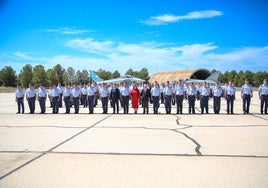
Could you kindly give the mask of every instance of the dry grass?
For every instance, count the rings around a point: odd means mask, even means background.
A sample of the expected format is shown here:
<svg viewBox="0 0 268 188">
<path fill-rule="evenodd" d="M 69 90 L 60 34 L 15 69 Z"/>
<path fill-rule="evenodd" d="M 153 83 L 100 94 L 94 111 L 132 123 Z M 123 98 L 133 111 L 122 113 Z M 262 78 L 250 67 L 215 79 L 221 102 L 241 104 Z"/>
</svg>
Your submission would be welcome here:
<svg viewBox="0 0 268 188">
<path fill-rule="evenodd" d="M 14 93 L 16 91 L 16 87 L 0 87 L 0 93 Z"/>
</svg>

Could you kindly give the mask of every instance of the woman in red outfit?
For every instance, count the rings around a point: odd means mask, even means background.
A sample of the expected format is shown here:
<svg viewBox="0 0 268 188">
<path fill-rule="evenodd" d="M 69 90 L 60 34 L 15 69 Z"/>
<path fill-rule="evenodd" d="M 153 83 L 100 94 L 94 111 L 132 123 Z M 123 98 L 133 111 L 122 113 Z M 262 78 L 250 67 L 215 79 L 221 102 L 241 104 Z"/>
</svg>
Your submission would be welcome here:
<svg viewBox="0 0 268 188">
<path fill-rule="evenodd" d="M 133 88 L 131 92 L 132 108 L 134 109 L 134 113 L 137 114 L 137 111 L 139 107 L 139 103 L 140 93 L 138 89 L 136 83 L 135 85 L 134 83 Z"/>
</svg>

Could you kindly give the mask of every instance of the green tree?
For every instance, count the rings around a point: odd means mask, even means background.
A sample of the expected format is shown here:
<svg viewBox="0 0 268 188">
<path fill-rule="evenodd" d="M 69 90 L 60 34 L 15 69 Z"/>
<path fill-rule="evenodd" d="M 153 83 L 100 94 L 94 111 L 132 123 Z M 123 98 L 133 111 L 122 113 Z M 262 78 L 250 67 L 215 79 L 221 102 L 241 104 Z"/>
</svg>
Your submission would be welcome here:
<svg viewBox="0 0 268 188">
<path fill-rule="evenodd" d="M 253 86 L 257 87 L 262 84 L 264 79 L 268 79 L 268 72 L 264 71 L 258 71 L 260 72 L 256 72 L 253 76 L 253 81 L 251 82 Z"/>
<path fill-rule="evenodd" d="M 59 81 L 58 75 L 56 71 L 53 69 L 49 69 L 46 71 L 47 83 L 50 85 L 54 85 L 55 84 L 56 85 Z"/>
<path fill-rule="evenodd" d="M 149 73 L 147 68 L 142 68 L 138 73 L 137 77 L 143 79 L 147 81 L 149 76 Z"/>
<path fill-rule="evenodd" d="M 16 73 L 14 69 L 10 66 L 6 66 L 0 71 L 0 75 L 1 85 L 2 85 L 6 87 L 12 87 L 16 86 Z"/>
<path fill-rule="evenodd" d="M 59 64 L 58 64 L 52 68 L 56 71 L 56 72 L 58 76 L 59 80 L 59 81 L 61 84 L 64 83 L 64 77 L 65 69 Z"/>
<path fill-rule="evenodd" d="M 101 79 L 106 80 L 114 78 L 112 77 L 112 73 L 110 71 L 106 71 L 102 69 L 98 69 L 100 70 L 96 71 L 96 73 Z"/>
<path fill-rule="evenodd" d="M 19 76 L 18 77 L 19 82 L 24 86 L 28 86 L 28 84 L 32 82 L 33 73 L 32 68 L 33 67 L 29 64 L 26 64 L 22 69 L 20 72 Z"/>
<path fill-rule="evenodd" d="M 32 80 L 33 84 L 37 85 L 42 83 L 43 85 L 47 85 L 46 73 L 45 69 L 43 65 L 38 65 L 34 67 L 33 70 L 33 76 Z"/>
<path fill-rule="evenodd" d="M 117 70 L 112 73 L 112 78 L 116 78 L 120 77 L 120 74 Z"/>
<path fill-rule="evenodd" d="M 75 71 L 72 67 L 68 67 L 63 76 L 64 79 L 63 83 L 66 84 L 74 84 L 75 82 Z"/>
<path fill-rule="evenodd" d="M 125 75 L 129 75 L 134 76 L 134 72 L 133 69 L 129 68 L 126 72 Z"/>
</svg>

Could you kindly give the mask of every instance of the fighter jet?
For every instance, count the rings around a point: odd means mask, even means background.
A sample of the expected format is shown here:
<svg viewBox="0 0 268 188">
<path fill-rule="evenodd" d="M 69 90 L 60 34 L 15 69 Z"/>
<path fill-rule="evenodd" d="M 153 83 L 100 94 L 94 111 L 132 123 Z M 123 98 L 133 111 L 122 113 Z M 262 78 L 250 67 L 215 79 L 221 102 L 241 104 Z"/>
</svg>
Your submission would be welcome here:
<svg viewBox="0 0 268 188">
<path fill-rule="evenodd" d="M 186 80 L 186 83 L 193 83 L 191 82 L 196 83 L 201 83 L 205 82 L 210 84 L 214 84 L 218 82 L 219 82 L 218 79 L 221 72 L 217 71 L 211 75 L 207 78 L 203 80 L 199 79 L 191 79 L 191 78 Z"/>
<path fill-rule="evenodd" d="M 145 80 L 138 78 L 135 77 L 130 75 L 125 75 L 118 78 L 106 80 L 102 80 L 99 76 L 92 71 L 90 71 L 90 76 L 92 79 L 93 80 L 98 84 L 103 83 L 110 84 L 115 83 L 119 83 L 117 84 L 125 82 L 129 84 L 136 83 L 141 83 L 145 82 Z"/>
</svg>

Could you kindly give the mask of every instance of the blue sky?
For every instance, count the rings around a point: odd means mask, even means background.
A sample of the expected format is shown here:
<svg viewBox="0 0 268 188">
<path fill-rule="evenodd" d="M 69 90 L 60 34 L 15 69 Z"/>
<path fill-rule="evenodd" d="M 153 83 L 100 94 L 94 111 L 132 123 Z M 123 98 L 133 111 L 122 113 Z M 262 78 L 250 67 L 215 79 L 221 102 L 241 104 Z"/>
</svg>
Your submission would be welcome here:
<svg viewBox="0 0 268 188">
<path fill-rule="evenodd" d="M 112 72 L 117 70 L 123 75 L 130 67 L 134 70 L 139 70 L 144 67 L 149 69 L 150 74 L 158 71 L 201 68 L 214 69 L 222 71 L 235 70 L 268 71 L 268 0 L 262 0 L 169 0 L 137 0 L 133 1 L 121 0 L 100 0 L 96 1 L 76 0 L 57 1 L 53 0 L 28 0 L 24 1 L 18 0 L 0 0 L 0 69 L 8 65 L 13 67 L 18 73 L 25 64 L 37 65 L 42 64 L 47 69 L 51 68 L 57 64 L 61 64 L 65 68 L 72 66 L 75 70 L 97 70 L 101 68 Z"/>
</svg>

